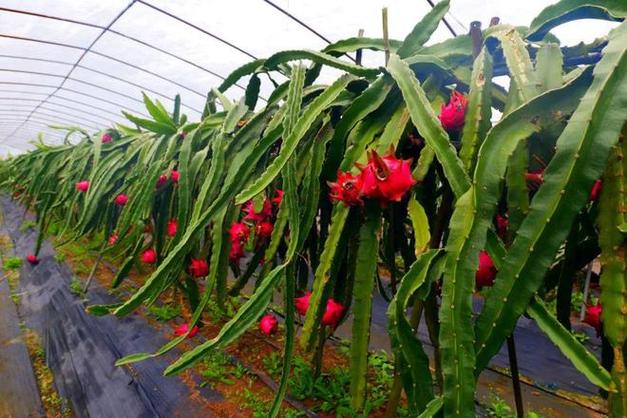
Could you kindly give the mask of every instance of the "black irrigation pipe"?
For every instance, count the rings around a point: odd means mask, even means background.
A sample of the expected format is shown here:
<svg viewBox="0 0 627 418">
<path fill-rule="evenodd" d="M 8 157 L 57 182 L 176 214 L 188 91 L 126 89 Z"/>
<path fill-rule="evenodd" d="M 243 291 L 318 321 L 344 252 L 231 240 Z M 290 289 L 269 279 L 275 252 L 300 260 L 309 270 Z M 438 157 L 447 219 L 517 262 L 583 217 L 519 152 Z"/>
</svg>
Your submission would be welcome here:
<svg viewBox="0 0 627 418">
<path fill-rule="evenodd" d="M 129 35 L 110 28 L 106 31 L 135 42 L 141 45 L 167 55 L 180 61 L 197 68 L 223 80 L 227 78 L 216 72 L 159 47 Z M 52 16 L 38 13 L 8 8 L 0 7 L 0 11 L 8 12 L 61 21 L 99 29 L 105 29 L 105 27 L 100 25 L 56 16 Z M 200 92 L 161 75 L 131 64 L 92 50 L 90 52 L 125 64 L 146 72 L 203 97 L 207 97 Z M 139 2 L 155 9 L 162 10 L 143 2 Z M 236 86 L 244 90 L 244 87 L 236 83 Z"/>
</svg>

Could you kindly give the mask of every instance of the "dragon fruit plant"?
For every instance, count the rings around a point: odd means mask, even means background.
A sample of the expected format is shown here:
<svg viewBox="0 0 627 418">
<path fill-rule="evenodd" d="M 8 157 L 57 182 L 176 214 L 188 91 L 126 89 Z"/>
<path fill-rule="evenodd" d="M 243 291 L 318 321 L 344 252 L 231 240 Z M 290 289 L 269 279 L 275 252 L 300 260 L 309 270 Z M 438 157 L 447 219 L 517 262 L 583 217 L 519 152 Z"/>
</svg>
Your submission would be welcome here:
<svg viewBox="0 0 627 418">
<path fill-rule="evenodd" d="M 120 125 L 74 144 L 42 147 L 11 159 L 2 171 L 11 194 L 37 213 L 40 233 L 34 258 L 50 220 L 61 221 L 63 239 L 103 236 L 102 251 L 118 257 L 119 272 L 112 284 L 118 287 L 134 264 L 144 265 L 151 273 L 131 297 L 115 305 L 89 307 L 93 314 L 123 316 L 156 301 L 162 291 L 176 285 L 186 290 L 194 316 L 155 354 L 137 354 L 118 360 L 123 364 L 163 354 L 191 336 L 210 298 L 222 306 L 252 280 L 256 290 L 214 338 L 195 346 L 164 370 L 168 376 L 189 368 L 212 350 L 226 346 L 253 326 L 266 334 L 285 332 L 282 380 L 270 416 L 276 416 L 286 389 L 294 345 L 315 353 L 342 320 L 352 316 L 350 359 L 352 405 L 356 412 L 364 408 L 373 293 L 378 290 L 388 301 L 389 330 L 399 382 L 413 416 L 431 416 L 442 410 L 446 417 L 473 417 L 476 381 L 524 313 L 529 315 L 582 374 L 609 394 L 610 414 L 617 417 L 627 414 L 627 378 L 623 353 L 627 331 L 625 140 L 627 113 L 627 22 L 619 23 L 606 37 L 588 45 L 561 47 L 551 28 L 585 16 L 622 22 L 627 14 L 625 1 L 561 1 L 547 8 L 525 28 L 499 24 L 425 47 L 450 5 L 444 0 L 418 22 L 406 39 L 346 38 L 319 51 L 289 50 L 247 63 L 233 72 L 209 95 L 201 121 L 189 123 L 177 98 L 173 112 L 144 96 L 150 120 L 126 114 L 135 128 Z M 614 348 L 614 367 L 607 369 L 568 332 L 573 274 L 598 257 L 602 265 L 600 307 L 595 323 Z M 389 52 L 389 61 L 380 69 L 356 65 L 343 56 L 364 49 Z M 277 72 L 288 78 L 262 102 L 259 93 L 262 79 Z M 435 357 L 435 371 L 414 329 L 425 320 Z M 274 291 L 283 296 L 284 330 L 267 310 Z M 245 97 L 235 103 L 222 94 L 241 80 L 248 80 Z M 314 84 L 322 66 L 343 72 L 331 85 Z M 473 311 L 472 296 L 483 287 L 490 287 L 480 312 Z M 558 317 L 548 311 L 542 299 L 558 290 Z M 510 77 L 508 90 L 492 81 L 496 75 Z M 295 313 L 303 318 L 303 327 L 296 342 Z M 388 409 L 393 412 L 399 393 L 392 393 Z M 409 317 L 409 305 L 422 316 Z"/>
</svg>

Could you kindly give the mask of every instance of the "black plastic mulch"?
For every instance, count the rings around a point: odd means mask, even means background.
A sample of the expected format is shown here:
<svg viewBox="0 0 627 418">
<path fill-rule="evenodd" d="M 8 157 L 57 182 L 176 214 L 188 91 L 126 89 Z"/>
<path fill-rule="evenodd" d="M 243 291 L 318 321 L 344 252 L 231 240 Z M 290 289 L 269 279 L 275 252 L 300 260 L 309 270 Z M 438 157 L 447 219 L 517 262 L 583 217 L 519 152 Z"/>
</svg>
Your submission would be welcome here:
<svg viewBox="0 0 627 418">
<path fill-rule="evenodd" d="M 56 262 L 54 258 L 54 249 L 45 241 L 40 253 L 40 262 L 37 266 L 23 265 L 21 272 L 20 285 L 21 299 L 19 313 L 26 326 L 42 336 L 47 362 L 55 377 L 55 385 L 61 397 L 66 399 L 76 417 L 126 418 L 131 417 L 200 417 L 212 416 L 202 406 L 200 402 L 190 401 L 191 391 L 180 379 L 162 376 L 164 368 L 181 354 L 175 350 L 161 357 L 137 363 L 128 368 L 113 366 L 116 360 L 126 355 L 139 352 L 154 352 L 172 337 L 149 326 L 136 314 L 120 319 L 112 317 L 94 317 L 85 312 L 83 303 L 69 291 L 72 273 L 67 267 Z M 36 240 L 36 232 L 32 230 L 19 231 L 25 210 L 5 196 L 1 196 L 0 203 L 3 207 L 6 230 L 13 241 L 15 254 L 22 257 L 33 252 Z M 90 304 L 114 304 L 117 300 L 94 282 L 87 295 Z M 221 401 L 222 395 L 206 387 L 197 389 L 207 401 Z"/>
</svg>

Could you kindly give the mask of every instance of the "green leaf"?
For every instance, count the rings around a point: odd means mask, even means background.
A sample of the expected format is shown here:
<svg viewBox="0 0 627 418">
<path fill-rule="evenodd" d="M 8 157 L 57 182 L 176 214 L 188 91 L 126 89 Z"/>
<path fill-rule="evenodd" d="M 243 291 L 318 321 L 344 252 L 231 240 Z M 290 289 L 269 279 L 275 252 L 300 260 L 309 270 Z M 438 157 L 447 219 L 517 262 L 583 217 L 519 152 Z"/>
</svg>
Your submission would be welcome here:
<svg viewBox="0 0 627 418">
<path fill-rule="evenodd" d="M 477 153 L 488 131 L 491 127 L 491 98 L 492 61 L 491 56 L 484 47 L 474 62 L 468 99 L 468 103 L 463 130 L 461 138 L 461 148 L 459 156 L 468 172 L 473 172 Z"/>
<path fill-rule="evenodd" d="M 335 132 L 330 144 L 324 171 L 326 180 L 330 180 L 335 178 L 337 170 L 344 157 L 343 168 L 349 167 L 356 161 L 348 161 L 345 157 L 345 152 L 348 145 L 347 140 L 348 133 L 361 121 L 373 112 L 377 110 L 384 102 L 392 87 L 391 80 L 387 77 L 381 77 L 375 81 L 355 99 L 349 107 L 345 109 L 342 118 L 335 128 Z"/>
<path fill-rule="evenodd" d="M 376 204 L 367 208 L 366 220 L 360 229 L 359 236 L 359 245 L 354 275 L 355 280 L 353 293 L 354 297 L 350 352 L 350 364 L 351 382 L 350 387 L 351 403 L 354 410 L 359 411 L 363 409 L 366 397 L 366 388 L 368 369 L 368 353 L 370 334 L 372 302 L 375 279 L 381 222 L 381 212 Z"/>
<path fill-rule="evenodd" d="M 471 64 L 473 51 L 472 41 L 469 35 L 461 35 L 423 48 L 420 52 L 421 55 L 434 55 L 443 60 L 450 65 L 451 64 Z"/>
<path fill-rule="evenodd" d="M 627 161 L 625 157 L 627 146 L 624 138 L 627 128 L 623 128 L 623 136 L 619 140 L 619 144 L 612 150 L 602 184 L 597 221 L 599 228 L 599 244 L 601 248 L 600 262 L 602 267 L 600 280 L 601 288 L 600 300 L 602 307 L 603 333 L 614 347 L 622 347 L 627 338 L 627 319 L 623 311 L 627 305 L 627 282 L 626 275 L 627 263 L 625 257 L 627 242 L 618 227 L 626 222 L 627 194 Z"/>
<path fill-rule="evenodd" d="M 541 12 L 531 23 L 526 36 L 530 41 L 540 41 L 552 28 L 571 21 L 581 19 L 600 19 L 616 21 L 624 19 L 627 15 L 627 3 L 622 0 L 562 0 L 545 8 Z"/>
<path fill-rule="evenodd" d="M 383 155 L 391 148 L 396 149 L 404 133 L 410 118 L 407 108 L 401 104 L 390 118 L 381 134 L 376 142 L 377 143 L 376 148 L 379 154 Z"/>
<path fill-rule="evenodd" d="M 409 199 L 407 210 L 411 221 L 414 234 L 415 244 L 415 255 L 417 257 L 427 249 L 431 238 L 428 218 L 422 205 L 413 197 Z"/>
<path fill-rule="evenodd" d="M 216 89 L 212 89 L 211 92 L 220 102 L 224 110 L 228 112 L 229 111 L 234 107 L 233 102 L 224 95 L 218 90 Z"/>
<path fill-rule="evenodd" d="M 265 59 L 256 59 L 239 67 L 228 75 L 223 81 L 218 88 L 218 92 L 219 91 L 223 93 L 229 88 L 234 85 L 242 78 L 246 76 L 254 73 L 258 70 L 262 68 L 265 61 Z"/>
<path fill-rule="evenodd" d="M 169 126 L 175 129 L 175 125 L 167 112 L 159 106 L 154 104 L 146 94 L 142 91 L 143 100 L 146 108 L 155 121 L 161 124 Z"/>
<path fill-rule="evenodd" d="M 393 134 L 397 127 L 402 115 L 402 110 L 398 109 L 399 104 L 396 102 L 383 105 L 373 113 L 362 120 L 357 125 L 350 133 L 346 141 L 348 145 L 339 167 L 339 171 L 350 171 L 356 162 L 366 163 L 368 146 L 372 146 L 378 149 L 379 140 L 375 140 L 377 137 L 382 138 L 381 132 L 388 126 L 393 130 L 388 132 Z M 389 141 L 393 139 L 388 135 Z"/>
<path fill-rule="evenodd" d="M 437 28 L 443 18 L 448 11 L 449 7 L 449 0 L 442 0 L 435 5 L 416 25 L 413 29 L 407 36 L 398 50 L 397 53 L 400 58 L 405 58 L 415 54 L 422 49 L 423 45 L 428 41 Z"/>
<path fill-rule="evenodd" d="M 474 200 L 474 186 L 457 200 L 450 222 L 450 234 L 446 244 L 447 260 L 442 288 L 442 307 L 439 312 L 440 326 L 439 336 L 443 381 L 444 412 L 446 416 L 474 416 L 475 366 L 474 330 L 468 325 L 473 313 L 472 296 L 474 289 L 474 274 L 462 274 L 475 272 L 477 262 L 471 258 L 477 256 L 475 251 L 471 251 L 469 256 L 465 251 L 476 208 Z"/>
<path fill-rule="evenodd" d="M 283 135 L 288 136 L 293 130 L 297 122 L 301 107 L 305 75 L 305 67 L 301 65 L 298 65 L 293 68 L 287 94 L 286 109 L 286 113 L 283 122 Z"/>
<path fill-rule="evenodd" d="M 179 123 L 181 104 L 181 98 L 179 94 L 175 95 L 174 106 L 172 117 L 172 119 L 175 125 Z"/>
<path fill-rule="evenodd" d="M 334 55 L 340 55 L 344 53 L 353 52 L 362 49 L 368 49 L 378 51 L 384 51 L 386 46 L 384 39 L 380 38 L 354 37 L 338 41 L 325 47 L 322 51 Z M 402 42 L 397 40 L 390 39 L 389 41 L 390 51 L 396 51 L 401 46 Z"/>
<path fill-rule="evenodd" d="M 529 165 L 529 160 L 528 139 L 520 141 L 510 157 L 506 174 L 507 190 L 507 205 L 509 216 L 508 234 L 514 236 L 524 218 L 529 210 L 529 192 L 526 180 L 526 175 Z"/>
<path fill-rule="evenodd" d="M 562 70 L 563 62 L 561 49 L 560 49 L 558 44 L 552 43 L 542 44 L 537 53 L 535 70 L 537 79 L 540 84 L 540 88 L 542 92 L 552 89 L 559 88 L 562 84 Z"/>
<path fill-rule="evenodd" d="M 285 319 L 285 343 L 283 353 L 283 365 L 280 383 L 268 415 L 271 418 L 277 417 L 281 409 L 282 402 L 289 383 L 289 377 L 291 372 L 292 356 L 294 345 L 295 323 L 294 316 L 295 281 L 293 263 L 287 269 L 285 277 L 284 303 Z"/>
<path fill-rule="evenodd" d="M 470 181 L 447 134 L 443 129 L 418 81 L 407 65 L 396 54 L 392 54 L 388 66 L 388 70 L 399 86 L 409 110 L 412 121 L 420 134 L 425 140 L 428 146 L 434 150 L 436 156 L 442 165 L 446 177 L 455 195 L 459 196 L 465 192 L 470 185 Z"/>
<path fill-rule="evenodd" d="M 176 128 L 169 124 L 165 124 L 160 122 L 150 120 L 137 117 L 128 113 L 129 112 L 121 111 L 126 118 L 140 127 L 159 134 L 166 135 L 171 135 L 176 133 Z"/>
<path fill-rule="evenodd" d="M 323 311 L 323 303 L 329 280 L 329 273 L 345 223 L 349 213 L 349 209 L 339 203 L 334 206 L 331 223 L 320 259 L 314 275 L 312 292 L 309 300 L 310 304 L 305 319 L 300 339 L 300 345 L 304 348 L 308 348 L 313 342 L 314 332 L 317 325 L 322 317 Z"/>
<path fill-rule="evenodd" d="M 572 363 L 577 369 L 589 379 L 592 384 L 609 391 L 612 380 L 611 376 L 599 363 L 595 356 L 591 353 L 565 328 L 552 315 L 538 298 L 534 297 L 528 307 L 527 312 L 536 322 L 539 327 Z"/>
<path fill-rule="evenodd" d="M 154 353 L 137 353 L 131 354 L 119 359 L 115 362 L 115 366 L 120 366 L 137 362 L 157 357 L 166 353 L 186 339 L 186 335 L 182 335 L 175 338 L 167 343 Z M 190 331 L 192 326 L 190 324 Z"/>
<path fill-rule="evenodd" d="M 429 404 L 426 406 L 425 410 L 416 418 L 430 418 L 436 415 L 441 409 L 443 405 L 443 401 L 442 397 L 437 397 L 430 401 Z"/>
<path fill-rule="evenodd" d="M 516 28 L 508 25 L 501 25 L 491 28 L 490 35 L 496 38 L 500 41 L 513 84 L 510 88 L 515 88 L 518 96 L 519 103 L 525 103 L 534 97 L 539 93 L 538 84 L 531 60 L 525 44 Z"/>
<path fill-rule="evenodd" d="M 473 343 L 475 336 L 472 329 L 468 329 L 468 321 L 472 314 L 472 298 L 479 253 L 485 247 L 487 231 L 492 227 L 492 218 L 501 194 L 500 185 L 506 169 L 508 157 L 514 150 L 519 142 L 537 129 L 542 121 L 536 120 L 539 110 L 545 111 L 572 106 L 572 98 L 582 93 L 590 78 L 582 77 L 565 89 L 552 91 L 540 96 L 506 116 L 490 130 L 480 150 L 474 176 L 474 185 L 457 201 L 450 223 L 450 231 L 446 246 L 447 258 L 445 274 L 443 282 L 442 307 L 440 311 L 440 344 L 444 382 L 443 400 L 446 416 L 474 415 L 473 399 L 475 380 L 475 350 Z M 500 263 L 501 253 L 495 256 L 500 249 L 498 245 L 487 246 L 496 263 Z M 504 306 L 503 298 L 495 299 Z"/>
<path fill-rule="evenodd" d="M 587 201 L 592 184 L 603 172 L 610 149 L 616 142 L 627 117 L 627 24 L 624 23 L 612 32 L 609 44 L 604 51 L 603 57 L 594 70 L 593 82 L 579 103 L 557 142 L 555 155 L 545 170 L 545 181 L 533 198 L 528 216 L 524 220 L 495 280 L 495 284 L 477 321 L 477 347 L 481 347 L 477 357 L 478 371 L 487 365 L 488 361 L 499 349 L 506 336 L 510 334 L 518 318 L 524 311 L 531 297 L 538 288 L 561 243 L 565 239 L 575 215 Z"/>
<path fill-rule="evenodd" d="M 429 367 L 429 359 L 406 316 L 406 309 L 412 295 L 417 295 L 417 290 L 424 286 L 429 288 L 431 283 L 427 281 L 428 274 L 435 261 L 441 254 L 441 250 L 429 250 L 418 257 L 401 280 L 400 285 L 388 308 L 387 314 L 389 319 L 388 328 L 392 346 L 397 360 L 401 366 L 400 373 L 408 375 L 410 384 L 405 386 L 410 410 L 414 412 L 424 409 L 433 398 L 433 393 L 431 381 L 432 377 Z M 421 385 L 414 385 L 413 382 L 421 382 Z"/>
<path fill-rule="evenodd" d="M 110 314 L 110 312 L 122 304 L 117 303 L 115 304 L 103 304 L 91 305 L 87 307 L 86 306 L 86 311 L 90 314 L 96 316 L 104 316 Z"/>
<path fill-rule="evenodd" d="M 231 108 L 227 113 L 222 126 L 221 132 L 224 134 L 229 134 L 233 132 L 237 126 L 238 122 L 242 119 L 247 112 L 248 108 L 243 99 L 234 104 Z"/>
<path fill-rule="evenodd" d="M 227 174 L 221 194 L 213 200 L 208 208 L 200 212 L 194 222 L 190 224 L 176 245 L 137 291 L 112 313 L 119 316 L 126 315 L 139 306 L 145 300 L 158 295 L 162 284 L 167 280 L 169 273 L 175 270 L 188 250 L 187 247 L 199 231 L 204 228 L 211 219 L 230 201 L 245 182 L 252 171 L 261 155 L 277 138 L 280 133 L 280 128 L 266 134 L 257 145 L 262 151 L 258 153 L 252 152 L 252 148 L 255 144 L 250 142 L 251 138 L 258 138 L 271 113 L 263 112 L 250 120 L 246 126 L 239 130 L 235 138 L 242 144 L 249 144 L 233 158 L 241 157 L 242 164 L 231 164 L 232 170 Z M 152 185 L 154 188 L 154 178 Z"/>
<path fill-rule="evenodd" d="M 261 81 L 257 74 L 253 74 L 250 79 L 246 89 L 245 96 L 245 103 L 247 107 L 254 110 L 256 106 L 260 91 Z"/>
<path fill-rule="evenodd" d="M 283 51 L 270 56 L 266 61 L 265 66 L 269 69 L 275 69 L 281 64 L 291 61 L 304 59 L 308 59 L 316 63 L 327 65 L 347 72 L 356 76 L 373 77 L 380 73 L 379 69 L 374 69 L 360 66 L 334 57 L 328 54 L 311 50 L 290 50 L 288 51 Z"/>
<path fill-rule="evenodd" d="M 323 111 L 328 107 L 354 77 L 347 75 L 343 75 L 305 108 L 292 132 L 284 138 L 279 155 L 272 161 L 263 174 L 244 190 L 237 195 L 236 200 L 236 204 L 241 204 L 249 200 L 267 187 L 279 173 L 290 157 L 295 150 L 299 142 L 320 114 Z"/>
</svg>

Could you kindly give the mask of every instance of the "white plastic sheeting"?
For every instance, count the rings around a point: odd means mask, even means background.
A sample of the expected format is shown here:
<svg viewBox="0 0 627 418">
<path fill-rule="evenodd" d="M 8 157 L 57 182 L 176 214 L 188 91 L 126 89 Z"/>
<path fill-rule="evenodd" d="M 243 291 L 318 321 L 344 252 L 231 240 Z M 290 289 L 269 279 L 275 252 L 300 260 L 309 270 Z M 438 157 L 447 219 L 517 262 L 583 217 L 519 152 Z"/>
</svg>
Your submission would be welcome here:
<svg viewBox="0 0 627 418">
<path fill-rule="evenodd" d="M 330 42 L 356 35 L 363 28 L 367 37 L 382 37 L 381 8 L 388 7 L 390 38 L 402 39 L 431 7 L 426 0 L 275 0 L 271 1 L 318 32 L 320 37 L 264 0 L 106 0 L 0 0 L 0 156 L 22 152 L 32 147 L 30 143 L 42 131 L 45 143 L 61 143 L 63 133 L 52 129 L 48 125 L 73 125 L 93 132 L 123 121 L 120 109 L 144 115 L 141 91 L 171 107 L 176 93 L 182 96 L 183 110 L 192 121 L 200 116 L 207 92 L 234 69 L 256 57 L 265 57 L 284 49 L 320 49 Z M 446 19 L 457 33 L 466 33 L 471 21 L 478 20 L 487 26 L 492 16 L 498 16 L 504 24 L 527 25 L 552 0 L 527 0 L 523 2 L 496 0 L 451 0 L 451 9 Z M 615 23 L 593 20 L 563 25 L 552 32 L 566 45 L 591 40 L 606 33 Z M 364 51 L 363 65 L 374 66 L 383 64 L 382 54 Z M 442 40 L 453 35 L 441 23 L 431 42 Z M 228 90 L 227 96 L 239 99 L 246 84 L 244 79 L 241 84 Z M 261 97 L 266 97 L 273 87 L 267 79 L 262 79 Z M 334 70 L 324 70 L 320 82 L 329 81 L 338 75 Z"/>
</svg>

